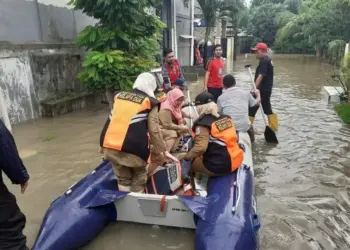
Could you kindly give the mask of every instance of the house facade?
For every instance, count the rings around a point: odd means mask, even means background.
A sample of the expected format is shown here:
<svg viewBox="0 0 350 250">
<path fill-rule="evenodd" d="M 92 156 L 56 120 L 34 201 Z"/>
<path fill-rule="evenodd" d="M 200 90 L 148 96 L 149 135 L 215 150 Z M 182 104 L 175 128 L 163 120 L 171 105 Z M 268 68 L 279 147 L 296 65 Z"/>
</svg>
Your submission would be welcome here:
<svg viewBox="0 0 350 250">
<path fill-rule="evenodd" d="M 172 48 L 181 65 L 186 66 L 191 65 L 191 53 L 194 53 L 191 49 L 192 35 L 191 36 L 192 21 L 191 2 L 187 5 L 184 4 L 182 0 L 163 0 L 161 15 L 161 19 L 167 26 L 163 32 L 163 39 L 162 48 Z"/>
</svg>

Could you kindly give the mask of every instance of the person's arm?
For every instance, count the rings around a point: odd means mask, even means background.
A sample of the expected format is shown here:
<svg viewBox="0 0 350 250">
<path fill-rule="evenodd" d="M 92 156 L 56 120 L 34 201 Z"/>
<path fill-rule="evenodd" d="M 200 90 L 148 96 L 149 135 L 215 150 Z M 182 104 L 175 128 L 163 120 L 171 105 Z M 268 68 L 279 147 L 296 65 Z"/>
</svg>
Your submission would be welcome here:
<svg viewBox="0 0 350 250">
<path fill-rule="evenodd" d="M 220 96 L 217 101 L 218 113 L 221 114 L 222 114 L 222 109 L 221 98 L 220 97 L 222 96 Z"/>
<path fill-rule="evenodd" d="M 268 65 L 268 61 L 266 59 L 262 59 L 261 61 L 260 59 L 259 65 L 259 69 L 258 76 L 255 82 L 257 88 L 259 88 L 260 84 L 263 79 L 267 74 Z"/>
<path fill-rule="evenodd" d="M 181 66 L 179 64 L 179 78 L 183 79 L 185 83 L 185 80 Z"/>
<path fill-rule="evenodd" d="M 198 126 L 195 128 L 196 134 L 195 139 L 195 143 L 191 150 L 184 156 L 185 161 L 186 160 L 192 160 L 202 155 L 206 152 L 208 146 L 210 133 L 208 128 L 202 126 Z"/>
<path fill-rule="evenodd" d="M 259 106 L 261 102 L 261 95 L 259 89 L 256 89 L 255 92 L 256 99 L 253 98 L 252 95 L 249 96 L 255 100 L 255 106 Z"/>
<path fill-rule="evenodd" d="M 184 118 L 191 119 L 192 117 L 188 114 L 183 111 L 182 110 L 182 115 Z"/>
<path fill-rule="evenodd" d="M 205 75 L 204 82 L 204 89 L 203 87 L 204 91 L 207 91 L 208 88 L 207 87 L 209 79 L 210 73 L 208 70 Z"/>
<path fill-rule="evenodd" d="M 208 65 L 207 70 L 205 75 L 204 82 L 204 88 L 203 86 L 204 91 L 207 91 L 207 88 L 209 87 L 207 87 L 210 75 L 210 73 L 212 70 L 212 64 L 210 60 L 208 63 Z"/>
<path fill-rule="evenodd" d="M 161 122 L 163 128 L 169 130 L 173 130 L 177 132 L 181 132 L 181 126 L 174 123 L 173 124 L 172 115 L 171 111 L 163 109 L 159 112 L 159 119 Z"/>
<path fill-rule="evenodd" d="M 28 184 L 29 175 L 20 157 L 13 137 L 9 130 L 5 126 L 0 120 L 0 169 L 6 174 L 13 184 L 17 184 L 21 185 L 21 191 L 23 194 Z"/>
<path fill-rule="evenodd" d="M 250 107 L 252 107 L 259 106 L 261 101 L 260 92 L 258 89 L 254 92 L 256 98 L 253 97 L 252 93 L 246 93 L 248 94 L 249 106 Z"/>
<path fill-rule="evenodd" d="M 159 121 L 159 116 L 158 107 L 154 107 L 150 112 L 148 118 L 148 131 L 150 136 L 150 140 L 152 144 L 154 153 L 158 155 L 159 154 L 164 153 L 166 150 L 165 144 L 162 135 L 160 128 Z"/>
<path fill-rule="evenodd" d="M 167 71 L 167 70 L 165 62 L 162 67 L 162 74 L 163 80 L 166 90 L 167 90 L 171 89 L 171 85 L 168 72 Z"/>
</svg>

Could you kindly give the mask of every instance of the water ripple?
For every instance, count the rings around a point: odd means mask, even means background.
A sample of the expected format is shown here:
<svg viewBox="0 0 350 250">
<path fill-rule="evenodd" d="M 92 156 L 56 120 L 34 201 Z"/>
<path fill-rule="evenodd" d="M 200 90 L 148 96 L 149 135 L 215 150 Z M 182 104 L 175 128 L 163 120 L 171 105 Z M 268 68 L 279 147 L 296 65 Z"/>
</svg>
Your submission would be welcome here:
<svg viewBox="0 0 350 250">
<path fill-rule="evenodd" d="M 280 129 L 277 135 L 281 144 L 274 146 L 266 145 L 263 135 L 265 126 L 259 111 L 255 124 L 257 141 L 254 147 L 254 160 L 256 175 L 258 200 L 262 222 L 261 240 L 263 249 L 281 249 L 285 248 L 302 250 L 315 249 L 350 249 L 350 127 L 343 124 L 336 114 L 333 108 L 323 102 L 321 93 L 322 85 L 327 85 L 325 80 L 331 73 L 331 68 L 326 64 L 322 64 L 312 59 L 295 59 L 275 58 L 274 62 L 276 71 L 274 91 L 272 97 L 274 111 L 279 115 Z M 233 70 L 239 85 L 248 89 L 250 85 L 250 80 L 242 64 L 238 62 Z"/>
</svg>

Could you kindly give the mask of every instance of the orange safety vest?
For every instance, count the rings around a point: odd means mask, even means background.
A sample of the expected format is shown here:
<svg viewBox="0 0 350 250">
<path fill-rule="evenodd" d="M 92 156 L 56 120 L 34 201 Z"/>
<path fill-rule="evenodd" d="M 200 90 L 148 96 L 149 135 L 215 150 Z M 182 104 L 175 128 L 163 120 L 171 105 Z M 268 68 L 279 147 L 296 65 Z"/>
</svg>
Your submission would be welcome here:
<svg viewBox="0 0 350 250">
<path fill-rule="evenodd" d="M 238 144 L 236 131 L 232 119 L 228 116 L 221 116 L 218 118 L 214 116 L 209 114 L 210 115 L 205 115 L 197 120 L 194 125 L 194 132 L 197 125 L 198 126 L 203 126 L 209 128 L 210 132 L 210 136 L 208 146 L 206 151 L 203 156 L 203 163 L 206 168 L 211 172 L 215 174 L 226 174 L 230 173 L 234 171 L 240 167 L 243 161 L 244 153 Z"/>
<path fill-rule="evenodd" d="M 108 148 L 135 155 L 146 161 L 150 155 L 148 131 L 148 116 L 150 112 L 155 106 L 159 106 L 159 102 L 155 99 L 148 96 L 144 93 L 137 90 L 131 91 L 124 91 L 117 94 L 114 99 L 114 104 L 111 116 L 109 118 L 102 133 L 101 140 L 103 143 L 103 147 Z"/>
</svg>

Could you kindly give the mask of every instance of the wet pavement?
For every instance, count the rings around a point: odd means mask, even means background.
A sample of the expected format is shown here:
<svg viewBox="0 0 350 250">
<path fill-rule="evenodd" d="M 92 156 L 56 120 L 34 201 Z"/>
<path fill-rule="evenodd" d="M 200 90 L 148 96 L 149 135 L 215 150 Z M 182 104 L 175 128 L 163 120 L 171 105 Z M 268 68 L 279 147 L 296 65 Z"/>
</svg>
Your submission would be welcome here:
<svg viewBox="0 0 350 250">
<path fill-rule="evenodd" d="M 320 63 L 314 57 L 282 56 L 273 56 L 275 67 L 275 86 L 272 98 L 274 110 L 280 117 L 280 130 L 277 135 L 280 142 L 279 146 L 270 146 L 265 143 L 263 134 L 264 124 L 259 114 L 256 120 L 255 125 L 257 141 L 254 146 L 254 157 L 257 197 L 262 226 L 260 236 L 262 249 L 269 250 L 350 249 L 350 127 L 342 124 L 332 108 L 322 101 L 321 86 L 326 84 L 327 77 L 332 74 L 332 69 L 329 65 Z M 28 245 L 32 246 L 43 216 L 51 201 L 68 189 L 70 185 L 79 180 L 99 164 L 100 158 L 98 153 L 99 135 L 107 114 L 107 110 L 77 112 L 53 119 L 44 119 L 14 127 L 14 135 L 24 161 L 31 175 L 29 187 L 24 195 L 19 195 L 19 187 L 11 186 L 11 190 L 17 195 L 19 203 L 28 220 L 25 232 L 28 237 Z M 83 250 L 125 249 L 134 250 L 193 249 L 193 231 L 152 226 L 123 223 L 114 223 L 109 226 L 92 242 Z M 239 85 L 249 89 L 250 79 L 244 68 L 245 63 L 257 64 L 253 58 L 246 60 L 241 56 L 232 68 Z M 193 94 L 201 90 L 202 82 L 192 84 Z"/>
</svg>

